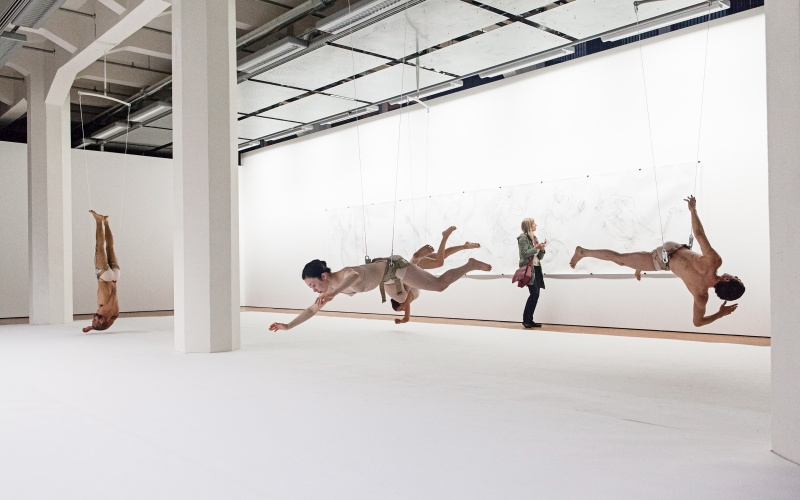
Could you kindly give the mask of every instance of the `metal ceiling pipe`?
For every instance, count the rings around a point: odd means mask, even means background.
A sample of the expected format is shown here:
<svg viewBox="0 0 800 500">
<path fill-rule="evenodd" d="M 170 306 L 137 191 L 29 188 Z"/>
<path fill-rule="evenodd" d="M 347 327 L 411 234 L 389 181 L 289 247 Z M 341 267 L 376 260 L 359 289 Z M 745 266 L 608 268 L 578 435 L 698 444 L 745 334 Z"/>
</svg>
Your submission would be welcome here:
<svg viewBox="0 0 800 500">
<path fill-rule="evenodd" d="M 336 0 L 307 0 L 307 1 L 288 11 L 284 14 L 247 34 L 237 39 L 236 46 L 239 48 L 267 36 L 316 10 L 328 7 L 333 4 Z M 126 101 L 130 104 L 149 96 L 161 89 L 172 82 L 172 77 L 170 76 L 161 81 Z M 92 121 L 99 119 L 117 112 L 125 106 L 119 105 L 107 110 L 95 117 Z"/>
<path fill-rule="evenodd" d="M 239 38 L 236 47 L 240 48 L 267 36 L 276 31 L 292 23 L 314 11 L 325 8 L 333 4 L 337 0 L 306 0 L 306 1 L 264 25 Z"/>
</svg>

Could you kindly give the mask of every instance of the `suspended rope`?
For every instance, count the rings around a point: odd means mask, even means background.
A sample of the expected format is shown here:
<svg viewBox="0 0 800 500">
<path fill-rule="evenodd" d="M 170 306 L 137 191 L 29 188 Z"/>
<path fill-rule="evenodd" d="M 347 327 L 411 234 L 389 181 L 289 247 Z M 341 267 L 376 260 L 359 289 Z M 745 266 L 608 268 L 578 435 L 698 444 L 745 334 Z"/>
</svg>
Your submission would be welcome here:
<svg viewBox="0 0 800 500">
<path fill-rule="evenodd" d="M 698 121 L 697 144 L 696 152 L 695 175 L 693 190 L 692 192 L 693 196 L 696 194 L 698 174 L 701 166 L 700 155 L 700 151 L 702 131 L 702 123 L 704 107 L 704 99 L 707 63 L 709 37 L 710 27 L 711 5 L 709 1 L 708 6 L 708 11 L 706 17 L 706 33 L 703 66 L 703 74 L 701 86 L 700 105 L 700 115 Z M 688 247 L 691 248 L 693 246 L 694 238 L 693 232 L 690 230 Z"/>
<path fill-rule="evenodd" d="M 123 166 L 121 194 L 120 195 L 120 220 L 118 224 L 118 240 L 122 233 L 124 217 L 122 217 L 124 210 L 125 178 L 126 178 L 127 162 L 128 136 L 130 128 L 130 124 L 131 104 L 111 96 L 107 95 L 106 56 L 104 53 L 104 71 L 103 94 L 79 91 L 78 93 L 79 101 L 79 111 L 81 122 L 82 146 L 84 160 L 85 174 L 87 186 L 87 192 L 90 210 L 94 208 L 91 195 L 91 184 L 89 179 L 87 149 L 87 144 L 82 106 L 82 98 L 86 96 L 114 101 L 127 107 L 126 125 Z"/>
<path fill-rule="evenodd" d="M 660 202 L 660 195 L 658 187 L 658 177 L 655 162 L 653 138 L 646 77 L 643 54 L 643 44 L 639 25 L 640 21 L 638 10 L 639 5 L 662 0 L 640 0 L 633 3 L 636 20 L 636 28 L 645 101 L 651 157 L 658 210 L 662 249 L 662 260 L 667 265 L 669 261 L 669 255 L 664 245 L 664 233 Z M 709 10 L 706 16 L 706 35 L 701 89 L 700 114 L 698 127 L 695 163 L 695 175 L 692 195 L 696 194 L 697 181 L 700 162 L 700 151 L 704 94 L 707 62 L 711 7 L 711 3 L 709 0 L 708 5 Z M 690 228 L 687 247 L 692 248 L 694 238 L 693 233 Z"/>
<path fill-rule="evenodd" d="M 659 220 L 659 226 L 661 238 L 662 256 L 662 260 L 667 265 L 669 258 L 667 251 L 664 247 L 663 221 L 661 215 L 660 197 L 658 186 L 658 179 L 656 170 L 652 132 L 651 118 L 649 108 L 649 101 L 648 96 L 641 38 L 641 34 L 639 27 L 638 4 L 634 1 L 634 7 L 636 18 L 636 25 L 637 39 L 639 51 L 644 94 L 648 128 L 649 142 L 651 156 L 651 160 L 654 178 Z"/>
<path fill-rule="evenodd" d="M 360 139 L 359 120 L 359 114 L 355 118 L 357 142 L 359 172 L 361 195 L 362 217 L 365 254 L 365 263 L 371 263 L 368 250 L 367 241 L 366 218 L 366 209 L 364 193 L 363 168 Z M 357 101 L 357 87 L 355 75 L 355 50 L 352 41 L 354 33 L 350 33 L 350 37 L 352 78 L 353 88 L 353 98 Z M 355 245 L 357 251 L 358 241 L 356 230 L 354 231 Z M 351 12 L 351 2 L 348 0 L 348 16 Z"/>
<path fill-rule="evenodd" d="M 391 251 L 390 255 L 394 255 L 394 250 L 396 223 L 397 196 L 400 156 L 401 135 L 402 125 L 402 113 L 399 113 L 398 124 L 398 135 L 396 153 L 396 161 L 395 184 L 394 196 L 393 217 L 392 232 Z M 400 62 L 402 66 L 401 71 L 400 100 L 402 103 L 402 99 L 404 96 L 404 87 L 405 59 L 404 55 Z M 408 19 L 405 15 L 406 21 L 404 24 L 404 29 L 403 50 L 405 54 L 407 37 Z"/>
</svg>

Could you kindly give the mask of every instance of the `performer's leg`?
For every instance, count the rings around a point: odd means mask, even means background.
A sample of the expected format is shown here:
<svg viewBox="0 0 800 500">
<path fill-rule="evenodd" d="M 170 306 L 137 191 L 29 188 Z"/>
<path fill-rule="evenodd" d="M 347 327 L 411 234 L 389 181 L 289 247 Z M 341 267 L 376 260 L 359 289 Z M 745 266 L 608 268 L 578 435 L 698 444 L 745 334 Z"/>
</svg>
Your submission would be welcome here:
<svg viewBox="0 0 800 500">
<path fill-rule="evenodd" d="M 90 210 L 96 222 L 96 238 L 95 257 L 94 261 L 95 268 L 103 272 L 109 264 L 108 261 L 105 249 L 105 238 L 103 224 L 105 217 L 96 213 L 92 210 Z"/>
<path fill-rule="evenodd" d="M 104 219 L 105 234 L 106 244 L 106 251 L 108 263 L 112 268 L 120 268 L 115 254 L 114 245 L 114 240 L 113 235 L 111 231 L 107 215 Z"/>
<path fill-rule="evenodd" d="M 448 286 L 462 277 L 468 272 L 474 270 L 491 271 L 491 265 L 482 262 L 475 259 L 470 259 L 467 263 L 459 267 L 447 271 L 438 277 L 431 274 L 417 266 L 412 264 L 405 268 L 398 270 L 397 275 L 408 286 L 424 290 L 435 291 L 439 292 L 445 290 Z"/>
<path fill-rule="evenodd" d="M 585 249 L 579 246 L 577 246 L 569 265 L 574 268 L 579 261 L 585 257 L 589 257 L 601 260 L 613 262 L 619 265 L 631 268 L 635 270 L 652 271 L 657 271 L 650 252 L 645 252 L 619 253 L 611 250 L 603 249 L 594 250 L 590 249 Z"/>
</svg>

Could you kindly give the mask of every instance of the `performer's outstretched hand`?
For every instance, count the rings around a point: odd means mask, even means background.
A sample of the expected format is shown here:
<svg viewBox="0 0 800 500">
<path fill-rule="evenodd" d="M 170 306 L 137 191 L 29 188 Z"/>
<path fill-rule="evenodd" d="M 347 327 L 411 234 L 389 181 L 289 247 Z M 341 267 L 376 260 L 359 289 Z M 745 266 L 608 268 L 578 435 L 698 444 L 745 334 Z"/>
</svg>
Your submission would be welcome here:
<svg viewBox="0 0 800 500">
<path fill-rule="evenodd" d="M 287 324 L 275 322 L 274 323 L 270 325 L 269 330 L 271 331 L 288 330 L 289 328 Z"/>
<path fill-rule="evenodd" d="M 738 304 L 727 305 L 727 301 L 724 301 L 722 305 L 720 307 L 719 312 L 721 317 L 729 315 L 737 309 L 738 305 Z"/>
<path fill-rule="evenodd" d="M 688 205 L 688 209 L 693 212 L 696 208 L 696 199 L 693 195 L 689 195 L 688 198 L 687 198 L 683 200 L 687 202 Z"/>
</svg>

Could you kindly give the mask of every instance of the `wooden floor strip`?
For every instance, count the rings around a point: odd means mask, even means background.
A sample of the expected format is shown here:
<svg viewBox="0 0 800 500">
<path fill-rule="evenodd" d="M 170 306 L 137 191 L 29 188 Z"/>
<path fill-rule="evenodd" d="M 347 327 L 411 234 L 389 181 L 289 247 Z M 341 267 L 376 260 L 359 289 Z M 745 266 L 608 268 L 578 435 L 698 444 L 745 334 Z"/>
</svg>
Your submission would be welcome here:
<svg viewBox="0 0 800 500">
<path fill-rule="evenodd" d="M 771 346 L 771 338 L 765 337 L 729 335 L 647 330 L 627 329 L 555 324 L 545 324 L 541 327 L 529 330 L 532 334 L 539 330 L 575 334 L 587 334 L 666 339 L 700 342 L 736 344 L 758 346 Z M 410 318 L 412 322 L 462 325 L 524 330 L 519 322 L 512 322 L 414 316 Z M 387 320 L 393 320 L 397 315 L 321 311 L 317 314 L 327 316 Z M 240 311 L 298 314 L 301 309 L 289 309 L 254 307 L 242 307 Z M 120 317 L 172 316 L 174 311 L 145 311 L 120 313 Z M 0 318 L 0 325 L 28 324 L 28 317 L 20 318 Z M 92 314 L 74 315 L 74 321 L 91 320 Z"/>
</svg>

